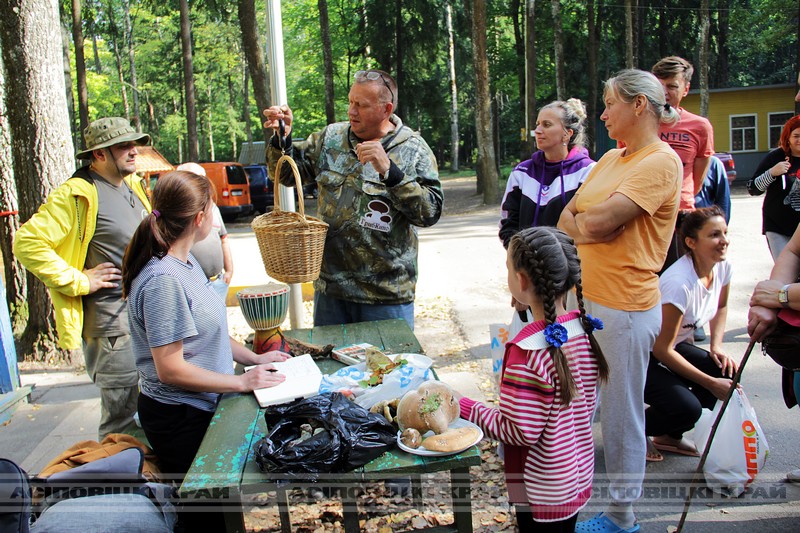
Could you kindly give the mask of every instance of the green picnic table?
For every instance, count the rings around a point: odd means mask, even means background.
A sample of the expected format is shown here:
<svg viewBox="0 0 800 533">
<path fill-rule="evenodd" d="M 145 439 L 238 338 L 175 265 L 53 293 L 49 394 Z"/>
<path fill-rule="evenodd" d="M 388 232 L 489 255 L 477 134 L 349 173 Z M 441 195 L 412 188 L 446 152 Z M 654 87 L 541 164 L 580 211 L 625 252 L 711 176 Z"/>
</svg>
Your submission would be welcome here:
<svg viewBox="0 0 800 533">
<path fill-rule="evenodd" d="M 206 501 L 224 512 L 227 532 L 245 532 L 242 494 L 276 490 L 282 532 L 292 532 L 287 490 L 293 486 L 309 486 L 302 476 L 269 475 L 260 471 L 255 458 L 256 443 L 268 433 L 263 412 L 252 394 L 224 394 L 191 467 L 180 488 L 181 498 L 195 502 Z M 406 453 L 398 448 L 388 451 L 364 466 L 351 472 L 335 474 L 336 486 L 355 487 L 364 482 L 409 477 L 412 481 L 412 496 L 416 507 L 422 500 L 421 474 L 449 471 L 454 525 L 431 528 L 427 531 L 447 531 L 472 532 L 472 521 L 469 467 L 480 464 L 480 453 L 475 445 L 460 454 L 432 457 Z M 286 331 L 287 336 L 316 344 L 341 346 L 356 343 L 370 343 L 388 353 L 422 353 L 420 344 L 404 320 L 396 319 Z M 342 490 L 342 499 L 345 531 L 349 533 L 360 531 L 355 490 Z M 332 373 L 345 365 L 331 358 L 316 362 L 324 374 Z"/>
</svg>

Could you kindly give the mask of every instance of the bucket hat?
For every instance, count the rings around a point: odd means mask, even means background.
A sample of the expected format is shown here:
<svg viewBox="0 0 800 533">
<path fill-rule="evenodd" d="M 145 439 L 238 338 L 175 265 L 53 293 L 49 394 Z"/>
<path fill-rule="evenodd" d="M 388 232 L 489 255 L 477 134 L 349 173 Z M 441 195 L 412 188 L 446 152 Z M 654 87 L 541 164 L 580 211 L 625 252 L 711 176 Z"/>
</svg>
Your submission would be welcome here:
<svg viewBox="0 0 800 533">
<path fill-rule="evenodd" d="M 92 151 L 127 142 L 135 142 L 140 145 L 144 145 L 150 143 L 150 135 L 136 132 L 130 124 L 128 120 L 118 117 L 108 117 L 99 119 L 89 124 L 84 131 L 85 149 L 77 153 L 76 157 L 79 159 L 90 159 Z"/>
</svg>

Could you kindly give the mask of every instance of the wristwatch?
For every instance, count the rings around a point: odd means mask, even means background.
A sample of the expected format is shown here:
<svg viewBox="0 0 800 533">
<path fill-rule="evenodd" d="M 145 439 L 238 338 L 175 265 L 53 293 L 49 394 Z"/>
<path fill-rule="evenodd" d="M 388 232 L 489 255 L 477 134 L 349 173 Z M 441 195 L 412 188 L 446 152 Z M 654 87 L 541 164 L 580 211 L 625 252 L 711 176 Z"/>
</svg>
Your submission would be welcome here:
<svg viewBox="0 0 800 533">
<path fill-rule="evenodd" d="M 788 292 L 790 285 L 786 284 L 780 290 L 778 294 L 778 300 L 782 307 L 787 308 L 789 307 L 789 296 Z"/>
</svg>

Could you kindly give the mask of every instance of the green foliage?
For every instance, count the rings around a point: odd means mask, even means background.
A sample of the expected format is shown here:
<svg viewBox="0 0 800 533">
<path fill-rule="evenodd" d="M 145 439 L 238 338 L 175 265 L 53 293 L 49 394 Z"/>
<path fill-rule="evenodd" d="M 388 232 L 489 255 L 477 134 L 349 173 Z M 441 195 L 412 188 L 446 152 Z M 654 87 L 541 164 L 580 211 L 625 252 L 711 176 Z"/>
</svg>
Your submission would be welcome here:
<svg viewBox="0 0 800 533">
<path fill-rule="evenodd" d="M 445 0 L 328 0 L 337 120 L 347 120 L 347 95 L 355 70 L 378 67 L 391 73 L 399 82 L 399 113 L 406 124 L 421 131 L 444 167 L 450 156 L 450 91 Z M 118 68 L 122 71 L 131 114 L 133 110 L 133 93 L 124 27 L 125 3 L 129 3 L 143 128 L 153 136 L 155 146 L 172 162 L 178 163 L 179 142 L 186 142 L 180 21 L 177 0 L 83 0 L 90 119 L 125 114 Z M 711 87 L 760 85 L 792 82 L 796 73 L 798 6 L 796 0 L 716 0 L 711 2 Z M 242 118 L 245 63 L 235 2 L 203 0 L 188 3 L 191 9 L 194 73 L 202 158 L 210 157 L 209 129 L 213 134 L 216 159 L 233 158 L 232 142 L 241 143 L 246 135 Z M 297 117 L 296 134 L 302 137 L 325 126 L 323 53 L 317 0 L 283 0 L 282 19 L 288 100 Z M 512 13 L 513 0 L 496 0 L 488 5 L 487 38 L 491 87 L 498 124 L 497 135 L 499 159 L 509 165 L 519 160 L 519 135 L 524 119 L 524 103 L 520 99 L 520 76 L 524 71 L 524 58 L 516 50 L 513 16 L 524 26 L 524 0 L 519 3 L 520 14 Z M 671 2 L 638 2 L 638 67 L 648 69 L 663 55 L 678 54 L 697 64 L 698 1 L 683 0 Z M 462 163 L 472 164 L 475 146 L 474 119 L 475 102 L 470 19 L 472 0 L 452 0 Z M 561 9 L 567 94 L 585 100 L 589 97 L 587 53 L 588 46 L 587 1 L 562 0 Z M 625 34 L 624 2 L 593 2 L 602 8 L 598 63 L 600 81 L 624 66 Z M 543 0 L 536 2 L 537 108 L 556 98 L 551 2 Z M 259 133 L 262 120 L 251 90 L 247 114 L 251 131 Z M 259 29 L 264 36 L 265 1 L 256 1 Z M 94 68 L 93 34 L 96 38 L 101 69 Z M 62 0 L 65 23 L 70 24 L 71 3 Z M 724 55 L 728 61 L 728 76 L 716 69 Z M 727 48 L 721 48 L 722 34 L 727 28 Z M 119 53 L 120 66 L 114 53 L 115 42 Z"/>
</svg>

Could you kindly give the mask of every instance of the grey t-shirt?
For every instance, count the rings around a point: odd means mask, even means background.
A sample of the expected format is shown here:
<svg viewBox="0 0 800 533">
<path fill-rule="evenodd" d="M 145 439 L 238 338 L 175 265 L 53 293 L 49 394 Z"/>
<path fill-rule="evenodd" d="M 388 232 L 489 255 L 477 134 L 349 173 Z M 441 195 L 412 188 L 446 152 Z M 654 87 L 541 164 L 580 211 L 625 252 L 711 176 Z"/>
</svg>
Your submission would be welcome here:
<svg viewBox="0 0 800 533">
<path fill-rule="evenodd" d="M 219 394 L 190 391 L 160 382 L 150 348 L 164 346 L 180 340 L 183 344 L 183 357 L 188 364 L 223 374 L 233 374 L 233 358 L 227 327 L 227 316 L 225 306 L 210 285 L 191 253 L 187 263 L 167 254 L 163 259 L 151 258 L 132 283 L 128 304 L 133 351 L 140 377 L 139 386 L 142 393 L 159 402 L 170 404 L 187 404 L 209 412 L 215 409 Z"/>
<path fill-rule="evenodd" d="M 191 250 L 192 255 L 194 255 L 200 264 L 207 278 L 210 278 L 219 274 L 223 270 L 224 260 L 221 245 L 221 238 L 227 235 L 227 231 L 223 221 L 218 207 L 214 205 L 212 211 L 212 227 L 207 237 L 202 241 L 195 243 Z"/>
<path fill-rule="evenodd" d="M 120 187 L 116 187 L 95 173 L 91 173 L 98 195 L 98 211 L 95 232 L 89 244 L 84 268 L 92 268 L 104 262 L 110 262 L 121 269 L 124 252 L 141 220 L 149 213 L 143 203 L 125 182 Z M 112 337 L 128 333 L 129 329 L 126 305 L 122 298 L 120 282 L 117 288 L 104 288 L 82 298 L 84 311 L 83 337 Z"/>
</svg>

